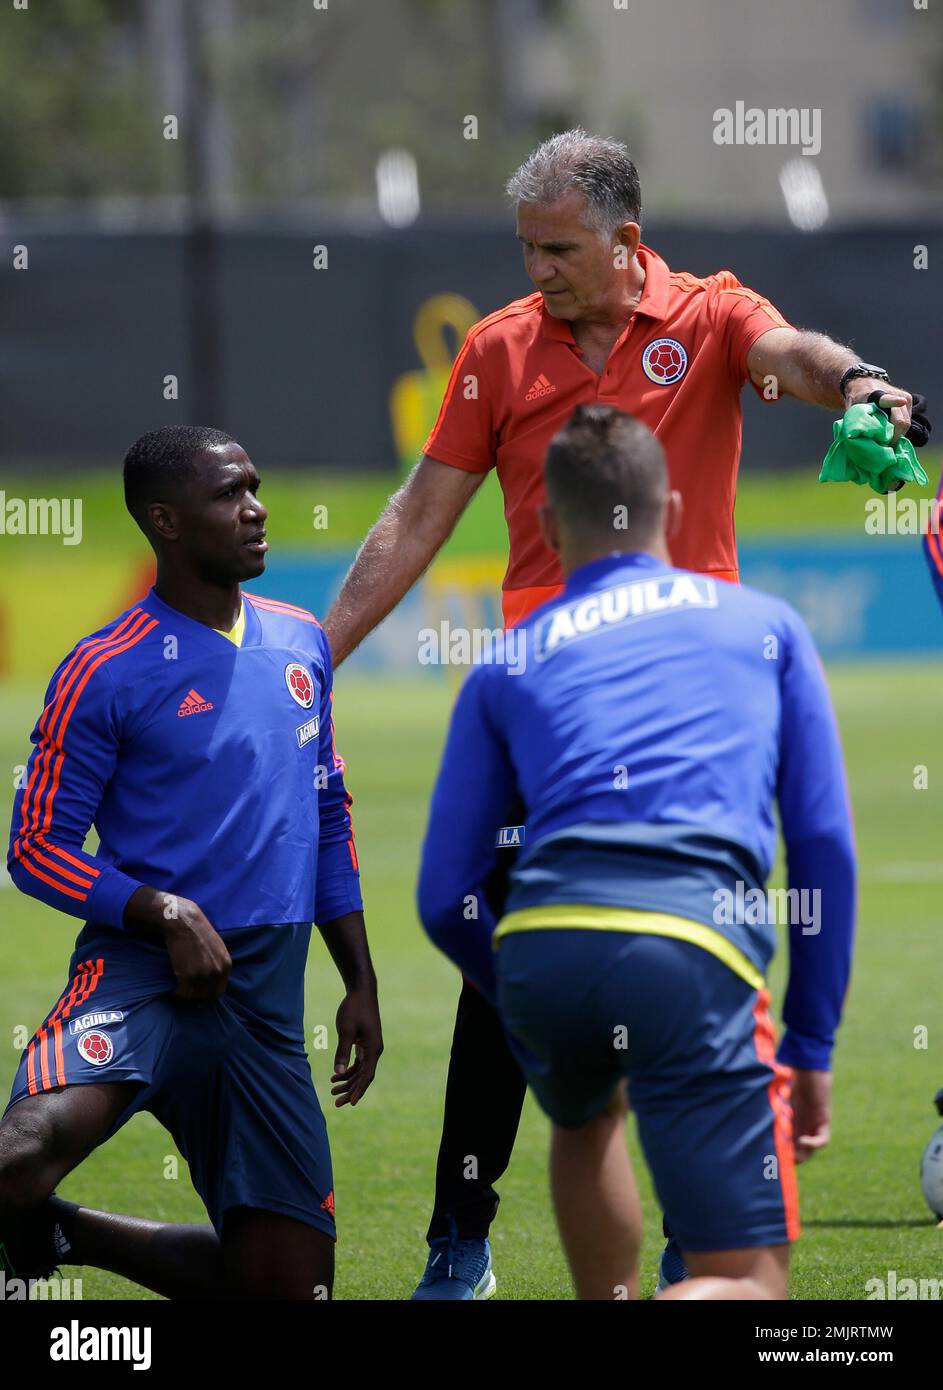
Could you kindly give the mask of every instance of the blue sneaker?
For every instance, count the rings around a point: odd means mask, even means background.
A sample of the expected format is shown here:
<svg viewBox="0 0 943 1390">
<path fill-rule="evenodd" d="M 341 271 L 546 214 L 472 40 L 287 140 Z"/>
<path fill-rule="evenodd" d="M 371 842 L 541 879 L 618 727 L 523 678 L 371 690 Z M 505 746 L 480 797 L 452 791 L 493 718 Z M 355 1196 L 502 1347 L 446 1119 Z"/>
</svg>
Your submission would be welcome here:
<svg viewBox="0 0 943 1390">
<path fill-rule="evenodd" d="M 670 1286 L 683 1281 L 689 1277 L 678 1243 L 673 1236 L 669 1236 L 659 1262 L 659 1271 L 656 1292 L 662 1292 Z"/>
<path fill-rule="evenodd" d="M 422 1279 L 411 1297 L 412 1300 L 434 1300 L 469 1301 L 489 1299 L 495 1292 L 496 1282 L 492 1267 L 490 1242 L 486 1239 L 458 1240 L 453 1228 L 453 1235 L 430 1241 L 430 1252 Z"/>
</svg>

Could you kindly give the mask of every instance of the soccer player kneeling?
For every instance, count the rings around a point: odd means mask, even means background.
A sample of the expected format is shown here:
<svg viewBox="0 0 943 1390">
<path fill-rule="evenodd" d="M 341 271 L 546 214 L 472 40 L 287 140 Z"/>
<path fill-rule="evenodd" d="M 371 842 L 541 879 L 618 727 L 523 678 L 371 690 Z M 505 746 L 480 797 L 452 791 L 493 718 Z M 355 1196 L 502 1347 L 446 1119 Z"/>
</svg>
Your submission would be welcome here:
<svg viewBox="0 0 943 1390">
<path fill-rule="evenodd" d="M 418 906 L 428 934 L 497 1006 L 529 1084 L 552 1122 L 551 1183 L 558 1222 L 578 1296 L 590 1299 L 636 1297 L 641 1212 L 623 1134 L 626 1082 L 657 1194 L 692 1277 L 665 1290 L 665 1298 L 785 1298 L 789 1243 L 799 1235 L 795 1165 L 829 1140 L 831 1052 L 849 975 L 854 908 L 854 855 L 841 749 L 821 666 L 806 627 L 785 601 L 670 566 L 667 542 L 680 517 L 680 495 L 669 490 L 661 446 L 642 424 L 608 406 L 582 406 L 547 451 L 542 529 L 566 574 L 565 590 L 506 636 L 505 650 L 473 671 L 459 696 L 433 798 L 420 875 Z M 494 863 L 496 832 L 519 796 L 525 805 L 526 837 L 500 924 L 495 923 L 482 887 Z M 765 976 L 780 921 L 788 921 L 791 972 L 783 1010 L 786 1030 L 777 1054 Z M 788 861 L 789 890 L 765 891 L 775 848 L 774 800 L 778 802 Z"/>
<path fill-rule="evenodd" d="M 240 591 L 265 568 L 267 510 L 258 498 L 259 475 L 241 447 L 219 430 L 170 426 L 141 437 L 125 457 L 125 500 L 158 555 L 157 584 L 137 605 L 76 646 L 51 679 L 24 785 L 15 799 L 8 867 L 18 888 L 83 920 L 65 990 L 25 1051 L 0 1130 L 0 1265 L 21 1278 L 44 1278 L 59 1262 L 107 1268 L 169 1297 L 327 1298 L 333 1281 L 334 1193 L 327 1133 L 304 1048 L 304 973 L 312 921 L 316 921 L 347 988 L 337 1016 L 336 1104 L 356 1103 L 370 1084 L 382 1045 L 374 975 L 367 945 L 344 767 L 333 742 L 331 652 L 316 618 L 298 607 Z M 60 1180 L 140 1109 L 155 1114 L 177 1142 L 212 1225 L 175 1225 L 86 1210 L 51 1195 Z M 82 848 L 93 821 L 102 841 L 95 856 Z"/>
</svg>

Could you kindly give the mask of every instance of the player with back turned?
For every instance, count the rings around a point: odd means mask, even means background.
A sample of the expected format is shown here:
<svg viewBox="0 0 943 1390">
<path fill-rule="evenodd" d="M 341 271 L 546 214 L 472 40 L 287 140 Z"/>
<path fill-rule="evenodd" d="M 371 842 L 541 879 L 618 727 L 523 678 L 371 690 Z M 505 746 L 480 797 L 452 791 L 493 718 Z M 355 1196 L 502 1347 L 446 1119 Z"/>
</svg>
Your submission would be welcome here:
<svg viewBox="0 0 943 1390">
<path fill-rule="evenodd" d="M 734 510 L 741 441 L 741 389 L 748 382 L 764 402 L 787 395 L 837 412 L 880 391 L 898 436 L 911 428 L 911 394 L 889 384 L 888 373 L 820 333 L 795 329 L 770 302 L 725 270 L 703 277 L 672 270 L 641 238 L 641 194 L 637 171 L 624 144 L 573 130 L 553 137 L 538 147 L 508 181 L 526 273 L 537 292 L 507 304 L 472 327 L 457 357 L 439 415 L 418 465 L 369 533 L 325 623 L 336 666 L 381 621 L 425 570 L 492 467 L 504 492 L 510 555 L 503 590 L 504 621 L 512 625 L 562 590 L 561 562 L 539 533 L 536 511 L 544 499 L 543 462 L 550 440 L 579 404 L 609 404 L 632 414 L 653 431 L 665 451 L 671 486 L 683 495 L 684 509 L 670 547 L 674 563 L 719 579 L 738 580 Z M 451 1052 L 426 1271 L 415 1298 L 464 1300 L 488 1295 L 494 1288 L 488 1233 L 498 1207 L 497 1182 L 510 1160 L 526 1089 L 492 1006 L 466 982 L 461 991 Z M 498 909 L 511 851 L 505 851 L 487 890 Z M 469 1176 L 467 1155 L 478 1158 L 476 1175 Z"/>
<path fill-rule="evenodd" d="M 241 590 L 265 571 L 267 509 L 258 497 L 259 475 L 240 445 L 219 430 L 170 426 L 145 435 L 128 451 L 124 471 L 127 506 L 157 554 L 157 584 L 139 603 L 75 647 L 52 676 L 12 821 L 8 866 L 17 888 L 84 921 L 62 995 L 26 1048 L 0 1128 L 0 1266 L 17 1278 L 44 1278 L 58 1264 L 84 1264 L 110 1270 L 168 1297 L 306 1299 L 331 1296 L 334 1264 L 334 1192 L 328 1138 L 303 1043 L 304 974 L 312 921 L 316 922 L 344 982 L 333 1081 L 336 1104 L 356 1104 L 370 1084 L 382 1046 L 374 975 L 367 943 L 343 761 L 335 748 L 330 651 L 317 619 L 303 609 Z M 55 1185 L 140 1109 L 154 1114 L 174 1137 L 212 1224 L 177 1225 L 88 1210 L 52 1196 Z M 83 848 L 93 822 L 101 839 L 95 855 Z"/>
<path fill-rule="evenodd" d="M 579 1298 L 636 1298 L 642 1213 L 624 1137 L 626 1081 L 656 1192 L 692 1277 L 665 1292 L 669 1298 L 761 1299 L 786 1297 L 789 1245 L 799 1234 L 794 1162 L 822 1147 L 829 1138 L 831 1055 L 849 976 L 854 916 L 854 850 L 842 755 L 821 664 L 803 620 L 781 599 L 672 566 L 667 545 L 680 520 L 681 494 L 669 488 L 661 446 L 644 426 L 610 407 L 582 406 L 553 441 L 547 456 L 542 532 L 563 563 L 565 589 L 520 625 L 509 664 L 500 653 L 472 670 L 456 704 L 429 815 L 417 895 L 428 933 L 497 1008 L 535 1096 L 552 1121 L 551 1184 L 559 1228 Z M 493 860 L 493 829 L 521 798 L 528 831 L 498 928 L 484 888 Z M 783 924 L 791 945 L 783 1040 L 777 1055 L 765 975 Z M 786 851 L 789 891 L 767 896 L 765 886 L 775 852 L 777 803 Z"/>
</svg>

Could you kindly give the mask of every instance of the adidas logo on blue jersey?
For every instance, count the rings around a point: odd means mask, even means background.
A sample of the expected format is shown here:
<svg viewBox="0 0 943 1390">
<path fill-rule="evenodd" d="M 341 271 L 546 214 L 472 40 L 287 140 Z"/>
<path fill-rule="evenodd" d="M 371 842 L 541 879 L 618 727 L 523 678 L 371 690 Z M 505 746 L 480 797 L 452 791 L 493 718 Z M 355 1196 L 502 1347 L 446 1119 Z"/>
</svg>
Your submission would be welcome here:
<svg viewBox="0 0 943 1390">
<path fill-rule="evenodd" d="M 716 582 L 687 572 L 624 584 L 579 598 L 554 609 L 538 620 L 535 629 L 536 660 L 545 660 L 562 646 L 607 629 L 685 607 L 717 607 Z"/>
</svg>

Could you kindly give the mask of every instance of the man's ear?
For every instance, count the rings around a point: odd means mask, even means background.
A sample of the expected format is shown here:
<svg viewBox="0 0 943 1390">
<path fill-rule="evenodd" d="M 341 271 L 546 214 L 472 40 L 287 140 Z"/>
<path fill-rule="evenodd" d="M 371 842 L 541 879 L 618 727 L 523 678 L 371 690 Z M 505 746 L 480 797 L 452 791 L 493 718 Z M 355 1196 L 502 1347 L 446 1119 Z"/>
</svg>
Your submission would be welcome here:
<svg viewBox="0 0 943 1390">
<path fill-rule="evenodd" d="M 556 510 L 548 503 L 539 505 L 537 510 L 539 526 L 542 538 L 549 549 L 553 552 L 558 554 L 560 550 L 559 524 Z"/>
<path fill-rule="evenodd" d="M 641 229 L 638 223 L 632 222 L 626 222 L 616 230 L 615 235 L 616 243 L 625 249 L 625 259 L 628 264 L 636 254 L 641 240 Z"/>
<path fill-rule="evenodd" d="M 667 493 L 665 503 L 665 535 L 668 540 L 673 539 L 680 531 L 683 515 L 683 501 L 681 492 L 674 489 Z"/>
<path fill-rule="evenodd" d="M 166 541 L 174 541 L 180 538 L 180 530 L 176 510 L 166 503 L 158 502 L 149 504 L 146 514 L 151 532 L 155 539 Z"/>
</svg>

